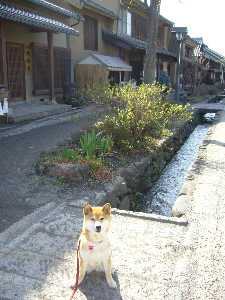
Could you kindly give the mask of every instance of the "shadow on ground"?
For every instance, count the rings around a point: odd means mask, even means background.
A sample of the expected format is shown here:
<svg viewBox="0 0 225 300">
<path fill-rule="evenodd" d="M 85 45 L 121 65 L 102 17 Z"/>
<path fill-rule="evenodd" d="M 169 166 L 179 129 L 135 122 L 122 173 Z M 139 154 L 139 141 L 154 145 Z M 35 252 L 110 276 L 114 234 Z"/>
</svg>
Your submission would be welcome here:
<svg viewBox="0 0 225 300">
<path fill-rule="evenodd" d="M 211 144 L 220 146 L 225 147 L 225 143 L 215 140 L 210 140 L 209 144 Z"/>
<path fill-rule="evenodd" d="M 120 293 L 120 287 L 117 272 L 114 272 L 113 277 L 117 284 L 117 289 L 113 289 L 108 287 L 105 277 L 104 273 L 101 273 L 93 272 L 85 276 L 84 282 L 81 285 L 79 289 L 85 296 L 87 300 L 121 300 L 123 299 Z"/>
</svg>

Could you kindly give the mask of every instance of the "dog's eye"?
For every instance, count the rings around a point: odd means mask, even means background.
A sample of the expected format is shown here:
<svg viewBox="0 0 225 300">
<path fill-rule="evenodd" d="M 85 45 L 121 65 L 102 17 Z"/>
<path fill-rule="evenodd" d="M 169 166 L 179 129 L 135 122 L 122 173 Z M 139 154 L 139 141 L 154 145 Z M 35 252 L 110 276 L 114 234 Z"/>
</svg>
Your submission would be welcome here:
<svg viewBox="0 0 225 300">
<path fill-rule="evenodd" d="M 104 219 L 105 218 L 100 218 L 100 221 L 103 221 Z"/>
<path fill-rule="evenodd" d="M 95 221 L 95 218 L 91 218 L 91 221 Z"/>
</svg>

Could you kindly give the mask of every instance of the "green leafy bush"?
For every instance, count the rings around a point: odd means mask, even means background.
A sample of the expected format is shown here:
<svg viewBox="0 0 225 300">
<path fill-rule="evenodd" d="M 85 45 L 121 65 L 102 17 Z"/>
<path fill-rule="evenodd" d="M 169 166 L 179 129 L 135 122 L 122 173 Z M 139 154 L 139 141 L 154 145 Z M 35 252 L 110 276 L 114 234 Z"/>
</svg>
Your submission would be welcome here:
<svg viewBox="0 0 225 300">
<path fill-rule="evenodd" d="M 101 157 L 108 153 L 112 150 L 112 144 L 113 146 L 112 140 L 110 136 L 101 136 L 101 132 L 97 134 L 93 129 L 93 131 L 83 134 L 80 138 L 80 143 L 81 151 L 84 157 L 88 160 L 94 159 L 97 157 Z"/>
<path fill-rule="evenodd" d="M 74 149 L 68 148 L 64 148 L 64 149 L 54 152 L 44 158 L 50 162 L 74 162 L 78 161 L 81 157 L 79 151 Z"/>
<path fill-rule="evenodd" d="M 101 104 L 111 104 L 115 93 L 115 88 L 112 87 L 108 84 L 96 84 L 96 85 L 88 87 L 84 90 L 81 91 L 81 94 L 90 100 L 94 101 Z"/>
<path fill-rule="evenodd" d="M 159 138 L 163 137 L 166 131 L 168 135 L 168 130 L 171 129 L 173 122 L 179 120 L 187 120 L 191 119 L 191 114 L 188 110 L 188 106 L 172 104 L 164 100 L 164 96 L 162 92 L 162 87 L 158 85 L 151 85 L 143 84 L 135 89 L 128 85 L 121 87 L 117 87 L 115 91 L 116 96 L 121 102 L 123 104 L 123 108 L 117 108 L 112 115 L 106 116 L 104 120 L 96 124 L 96 127 L 107 135 L 112 136 L 114 144 L 118 149 L 125 151 L 136 149 L 148 150 L 156 143 Z"/>
</svg>

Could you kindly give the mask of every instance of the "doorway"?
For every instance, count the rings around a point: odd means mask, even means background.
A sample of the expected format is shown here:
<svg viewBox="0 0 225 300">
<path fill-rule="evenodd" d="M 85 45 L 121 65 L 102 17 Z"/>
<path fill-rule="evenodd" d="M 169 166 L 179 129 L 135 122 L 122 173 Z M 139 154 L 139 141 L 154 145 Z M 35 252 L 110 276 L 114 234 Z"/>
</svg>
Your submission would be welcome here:
<svg viewBox="0 0 225 300">
<path fill-rule="evenodd" d="M 7 66 L 8 84 L 8 88 L 10 92 L 10 99 L 15 100 L 24 100 L 25 98 L 25 76 L 24 55 L 24 46 L 21 44 L 14 43 L 10 43 L 8 42 L 6 46 L 7 58 Z"/>
</svg>

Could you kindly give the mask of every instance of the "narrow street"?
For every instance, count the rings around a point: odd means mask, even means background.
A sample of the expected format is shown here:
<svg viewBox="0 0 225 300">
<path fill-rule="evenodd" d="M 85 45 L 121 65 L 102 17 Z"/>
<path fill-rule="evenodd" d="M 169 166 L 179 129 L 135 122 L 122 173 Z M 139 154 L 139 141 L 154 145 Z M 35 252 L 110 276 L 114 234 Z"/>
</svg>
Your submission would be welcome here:
<svg viewBox="0 0 225 300">
<path fill-rule="evenodd" d="M 222 21 L 224 17 L 225 1 L 163 0 L 0 0 L 0 300 L 225 300 L 225 47 Z M 75 286 L 76 296 L 71 298 L 71 286 Z M 87 240 L 78 239 L 82 230 Z M 95 271 L 83 277 L 85 270 Z M 112 227 L 108 231 L 111 219 L 112 211 Z M 83 207 L 88 202 L 91 206 Z"/>
<path fill-rule="evenodd" d="M 47 118 L 22 125 L 4 126 L 0 132 L 0 193 L 1 197 L 0 206 L 0 231 L 2 231 L 15 222 L 19 220 L 24 216 L 31 212 L 36 208 L 53 200 L 56 201 L 60 199 L 60 188 L 41 179 L 35 172 L 35 164 L 42 152 L 54 149 L 58 144 L 62 144 L 67 140 L 71 138 L 71 135 L 79 135 L 81 130 L 88 128 L 94 121 L 103 108 L 91 105 L 72 115 L 60 118 L 59 116 Z"/>
</svg>

